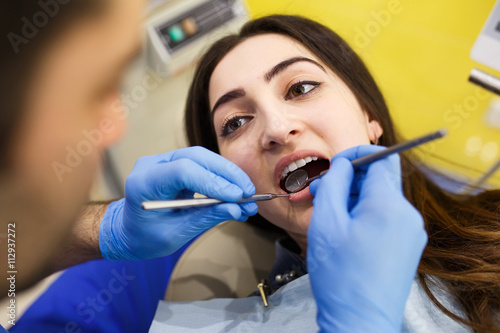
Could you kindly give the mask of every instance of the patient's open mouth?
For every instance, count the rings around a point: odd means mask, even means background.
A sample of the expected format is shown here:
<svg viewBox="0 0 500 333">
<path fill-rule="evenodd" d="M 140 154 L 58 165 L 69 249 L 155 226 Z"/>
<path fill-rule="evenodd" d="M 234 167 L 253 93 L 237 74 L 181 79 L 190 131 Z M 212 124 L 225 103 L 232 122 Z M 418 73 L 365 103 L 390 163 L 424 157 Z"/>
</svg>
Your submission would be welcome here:
<svg viewBox="0 0 500 333">
<path fill-rule="evenodd" d="M 280 183 L 280 187 L 284 192 L 288 193 L 292 192 L 285 186 L 287 179 L 295 170 L 301 169 L 307 172 L 308 178 L 311 178 L 319 175 L 323 171 L 329 169 L 330 164 L 328 160 L 321 158 L 313 156 L 310 156 L 296 160 L 291 163 L 282 171 L 281 176 Z"/>
</svg>

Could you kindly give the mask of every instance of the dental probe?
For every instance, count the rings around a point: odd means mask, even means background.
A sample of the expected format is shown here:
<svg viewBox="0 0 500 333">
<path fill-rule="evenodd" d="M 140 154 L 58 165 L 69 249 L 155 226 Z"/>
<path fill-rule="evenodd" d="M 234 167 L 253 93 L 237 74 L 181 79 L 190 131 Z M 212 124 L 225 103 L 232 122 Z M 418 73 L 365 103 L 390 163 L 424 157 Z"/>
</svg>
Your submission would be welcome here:
<svg viewBox="0 0 500 333">
<path fill-rule="evenodd" d="M 446 129 L 440 129 L 440 130 L 418 138 L 397 144 L 379 152 L 375 153 L 356 159 L 351 162 L 354 168 L 360 167 L 386 157 L 395 153 L 399 153 L 417 146 L 442 137 L 446 135 L 447 133 Z M 142 202 L 142 208 L 145 210 L 168 209 L 178 209 L 207 206 L 226 202 L 217 199 L 209 198 L 195 198 L 191 199 L 169 200 L 148 201 Z M 319 178 L 328 171 L 326 170 L 319 175 L 311 178 L 303 177 L 297 183 L 296 188 L 285 194 L 273 194 L 269 193 L 265 194 L 258 194 L 248 198 L 243 198 L 235 203 L 241 203 L 253 201 L 266 201 L 281 197 L 287 197 L 302 189 L 313 180 Z M 290 189 L 287 185 L 287 190 L 291 190 Z"/>
<path fill-rule="evenodd" d="M 357 168 L 383 158 L 390 155 L 394 153 L 399 153 L 425 143 L 432 141 L 436 139 L 441 138 L 447 135 L 447 129 L 443 128 L 437 131 L 420 137 L 397 144 L 379 152 L 362 157 L 352 161 L 353 168 Z"/>
<path fill-rule="evenodd" d="M 142 203 L 142 207 L 144 210 L 165 209 L 179 209 L 195 207 L 200 207 L 212 205 L 226 202 L 221 200 L 210 198 L 195 198 L 193 199 L 170 200 L 156 201 L 146 201 Z M 241 203 L 255 201 L 265 201 L 280 197 L 286 197 L 292 194 L 272 194 L 269 193 L 265 194 L 258 194 L 248 198 L 243 198 L 235 203 Z"/>
</svg>

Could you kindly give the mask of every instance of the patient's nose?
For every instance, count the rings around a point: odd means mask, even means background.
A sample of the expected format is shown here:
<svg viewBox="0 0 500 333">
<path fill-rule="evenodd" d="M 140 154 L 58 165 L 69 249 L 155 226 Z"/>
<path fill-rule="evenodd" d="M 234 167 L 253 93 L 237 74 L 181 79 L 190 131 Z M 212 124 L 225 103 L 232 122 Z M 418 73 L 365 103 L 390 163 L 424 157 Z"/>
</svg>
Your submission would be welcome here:
<svg viewBox="0 0 500 333">
<path fill-rule="evenodd" d="M 290 115 L 274 114 L 267 118 L 265 124 L 263 124 L 263 130 L 261 138 L 261 144 L 264 149 L 271 149 L 277 146 L 289 144 L 293 140 L 303 131 L 303 124 L 297 119 Z"/>
</svg>

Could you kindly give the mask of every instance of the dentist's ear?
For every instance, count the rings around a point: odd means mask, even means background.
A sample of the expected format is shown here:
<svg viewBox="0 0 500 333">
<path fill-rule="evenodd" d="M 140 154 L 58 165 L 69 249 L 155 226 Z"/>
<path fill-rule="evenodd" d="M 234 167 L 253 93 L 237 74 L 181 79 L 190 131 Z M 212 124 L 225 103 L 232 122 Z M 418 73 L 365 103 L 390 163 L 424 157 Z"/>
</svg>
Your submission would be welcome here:
<svg viewBox="0 0 500 333">
<path fill-rule="evenodd" d="M 374 120 L 370 120 L 369 116 L 366 112 L 364 113 L 367 126 L 368 133 L 370 142 L 375 145 L 378 144 L 378 139 L 382 136 L 383 132 L 383 130 L 381 126 L 378 121 Z"/>
</svg>

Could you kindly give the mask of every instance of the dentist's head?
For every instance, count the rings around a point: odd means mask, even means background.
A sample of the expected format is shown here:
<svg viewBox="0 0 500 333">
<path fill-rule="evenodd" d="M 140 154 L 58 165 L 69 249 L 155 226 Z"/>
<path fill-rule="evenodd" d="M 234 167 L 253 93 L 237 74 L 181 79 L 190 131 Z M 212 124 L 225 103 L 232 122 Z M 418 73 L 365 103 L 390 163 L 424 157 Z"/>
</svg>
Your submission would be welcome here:
<svg viewBox="0 0 500 333">
<path fill-rule="evenodd" d="M 0 120 L 0 176 L 2 188 L 0 197 L 1 233 L 7 233 L 7 223 L 16 223 L 18 289 L 36 280 L 45 265 L 63 243 L 77 215 L 88 198 L 90 187 L 100 166 L 102 154 L 107 147 L 120 138 L 124 130 L 124 116 L 118 98 L 118 91 L 122 71 L 138 51 L 140 44 L 140 23 L 143 10 L 143 0 L 122 1 L 116 0 L 42 0 L 38 1 L 11 0 L 0 3 L 0 32 L 2 36 L 0 51 L 0 90 L 2 105 Z"/>
</svg>

